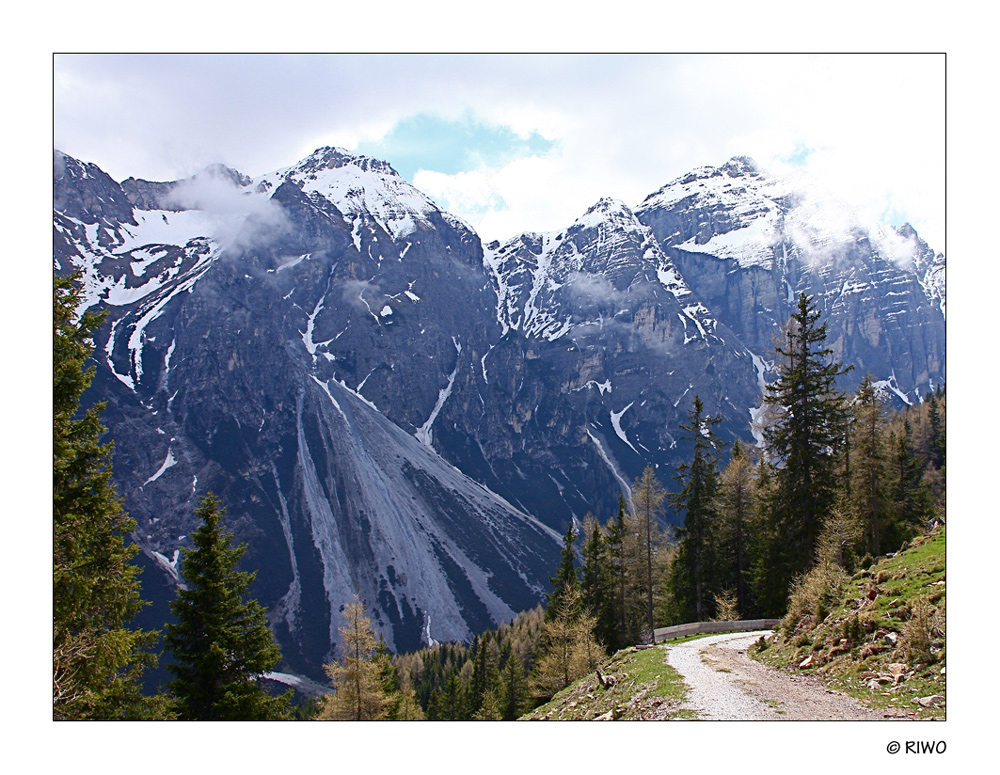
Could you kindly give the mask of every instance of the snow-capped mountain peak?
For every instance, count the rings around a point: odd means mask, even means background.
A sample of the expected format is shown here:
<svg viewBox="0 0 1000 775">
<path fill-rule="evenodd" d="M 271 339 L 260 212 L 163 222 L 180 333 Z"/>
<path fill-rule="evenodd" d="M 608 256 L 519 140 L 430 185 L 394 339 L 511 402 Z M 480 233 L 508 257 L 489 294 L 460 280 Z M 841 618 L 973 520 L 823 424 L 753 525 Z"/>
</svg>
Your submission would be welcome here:
<svg viewBox="0 0 1000 775">
<path fill-rule="evenodd" d="M 404 237 L 420 228 L 429 228 L 429 215 L 442 212 L 430 199 L 406 181 L 386 162 L 333 147 L 321 147 L 293 167 L 266 174 L 255 181 L 258 190 L 268 190 L 286 180 L 291 181 L 308 195 L 318 195 L 335 205 L 350 225 L 359 217 L 370 217 L 395 240 Z"/>
</svg>

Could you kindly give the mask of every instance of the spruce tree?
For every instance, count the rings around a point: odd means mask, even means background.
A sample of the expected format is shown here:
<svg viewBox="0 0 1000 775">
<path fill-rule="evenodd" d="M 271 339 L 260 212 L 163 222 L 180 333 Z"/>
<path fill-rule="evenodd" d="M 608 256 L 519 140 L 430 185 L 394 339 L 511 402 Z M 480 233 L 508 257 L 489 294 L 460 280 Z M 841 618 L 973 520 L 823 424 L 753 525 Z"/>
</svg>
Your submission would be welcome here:
<svg viewBox="0 0 1000 775">
<path fill-rule="evenodd" d="M 753 602 L 754 616 L 769 618 L 783 616 L 786 610 L 789 587 L 787 578 L 776 573 L 776 560 L 783 546 L 782 536 L 777 521 L 777 489 L 773 467 L 765 456 L 757 465 L 755 485 L 755 497 L 751 514 L 751 526 L 748 540 L 750 596 Z"/>
<path fill-rule="evenodd" d="M 526 676 L 524 663 L 516 653 L 511 653 L 506 660 L 501 675 L 501 699 L 502 719 L 508 721 L 516 720 L 530 709 L 530 694 Z"/>
<path fill-rule="evenodd" d="M 487 632 L 475 638 L 474 645 L 473 668 L 470 680 L 470 711 L 474 716 L 479 713 L 491 694 L 499 698 L 500 674 L 498 656 L 493 641 Z"/>
<path fill-rule="evenodd" d="M 607 646 L 613 650 L 637 643 L 640 639 L 646 614 L 644 601 L 642 597 L 643 586 L 641 582 L 642 572 L 641 567 L 642 542 L 638 529 L 636 517 L 627 511 L 624 494 L 620 494 L 617 513 L 608 530 L 607 545 L 611 566 L 613 593 L 613 615 L 615 635 L 614 640 Z"/>
<path fill-rule="evenodd" d="M 669 501 L 673 508 L 684 517 L 676 558 L 672 568 L 671 586 L 678 618 L 684 621 L 705 621 L 713 614 L 715 588 L 712 581 L 717 575 L 715 556 L 716 499 L 718 487 L 717 463 L 721 452 L 721 444 L 711 428 L 723 418 L 703 416 L 704 408 L 701 398 L 696 396 L 687 422 L 680 425 L 685 434 L 681 437 L 692 444 L 692 462 L 679 464 L 677 479 L 681 486 L 680 492 L 670 495 Z"/>
<path fill-rule="evenodd" d="M 881 536 L 890 518 L 886 476 L 886 458 L 882 436 L 884 410 L 871 378 L 866 375 L 857 390 L 854 408 L 854 419 L 851 443 L 854 459 L 850 481 L 851 503 L 864 527 L 868 552 L 875 558 L 881 554 Z"/>
<path fill-rule="evenodd" d="M 893 517 L 885 538 L 885 545 L 891 548 L 898 548 L 905 542 L 910 540 L 933 515 L 933 506 L 929 489 L 922 480 L 923 468 L 915 453 L 909 420 L 903 420 L 901 429 L 896 433 L 891 433 L 888 445 L 891 471 L 889 493 Z"/>
<path fill-rule="evenodd" d="M 841 480 L 838 473 L 837 454 L 844 441 L 847 411 L 845 398 L 836 387 L 837 378 L 850 370 L 831 360 L 832 350 L 823 346 L 826 339 L 826 324 L 819 324 L 820 314 L 810 298 L 802 293 L 787 328 L 785 342 L 775 347 L 780 362 L 777 380 L 767 386 L 763 401 L 774 410 L 772 423 L 763 429 L 769 453 L 776 464 L 775 481 L 774 543 L 770 546 L 768 562 L 784 599 L 794 577 L 806 571 L 814 559 L 818 537 L 824 520 L 834 505 Z"/>
<path fill-rule="evenodd" d="M 611 649 L 617 641 L 615 621 L 615 599 L 613 570 L 602 528 L 596 518 L 589 514 L 585 517 L 584 524 L 586 542 L 583 551 L 583 563 L 580 584 L 583 605 L 596 619 L 595 637 Z"/>
<path fill-rule="evenodd" d="M 167 667 L 175 676 L 168 686 L 174 698 L 179 718 L 186 720 L 273 720 L 288 718 L 290 692 L 273 698 L 261 682 L 261 677 L 279 663 L 281 656 L 267 623 L 264 610 L 256 600 L 243 598 L 256 574 L 235 570 L 246 545 L 232 546 L 232 536 L 222 525 L 224 512 L 215 496 L 209 493 L 202 499 L 196 513 L 202 523 L 192 536 L 193 549 L 183 549 L 182 572 L 184 584 L 172 606 L 177 622 L 166 625 L 166 644 L 176 663 Z"/>
<path fill-rule="evenodd" d="M 576 528 L 571 520 L 564 536 L 559 567 L 555 576 L 550 579 L 553 585 L 553 592 L 547 597 L 546 610 L 546 619 L 551 621 L 562 597 L 567 589 L 578 590 L 579 580 L 575 560 L 576 553 L 574 545 L 577 535 Z"/>
<path fill-rule="evenodd" d="M 928 410 L 928 416 L 930 427 L 929 451 L 930 455 L 930 465 L 940 469 L 944 467 L 945 461 L 945 434 L 939 404 L 939 394 L 933 393 L 927 398 Z"/>
<path fill-rule="evenodd" d="M 460 678 L 457 669 L 452 669 L 445 680 L 443 692 L 441 692 L 439 710 L 436 720 L 468 720 L 472 717 L 469 711 L 469 695 L 467 687 Z"/>
<path fill-rule="evenodd" d="M 139 567 L 130 563 L 138 549 L 128 539 L 136 524 L 123 510 L 111 478 L 112 443 L 100 443 L 106 429 L 99 420 L 104 403 L 81 411 L 81 400 L 96 371 L 87 365 L 93 350 L 92 338 L 105 315 L 88 312 L 76 318 L 80 297 L 76 277 L 54 279 L 53 390 L 53 711 L 54 719 L 110 719 L 147 718 L 161 713 L 156 703 L 142 696 L 140 682 L 143 670 L 157 662 L 151 650 L 159 633 L 130 629 L 129 625 L 145 603 L 140 599 Z"/>
</svg>

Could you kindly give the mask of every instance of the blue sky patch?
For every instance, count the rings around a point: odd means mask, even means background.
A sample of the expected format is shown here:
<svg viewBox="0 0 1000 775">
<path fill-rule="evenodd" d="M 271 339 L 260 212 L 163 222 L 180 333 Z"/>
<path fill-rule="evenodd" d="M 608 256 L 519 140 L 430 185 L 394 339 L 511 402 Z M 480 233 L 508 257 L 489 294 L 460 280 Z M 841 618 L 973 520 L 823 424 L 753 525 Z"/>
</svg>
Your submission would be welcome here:
<svg viewBox="0 0 1000 775">
<path fill-rule="evenodd" d="M 528 136 L 522 136 L 508 126 L 484 123 L 468 115 L 457 121 L 448 120 L 429 114 L 417 114 L 401 121 L 380 141 L 359 143 L 357 152 L 388 161 L 403 178 L 411 182 L 417 169 L 431 170 L 450 175 L 485 168 L 496 168 L 516 159 L 536 155 L 543 155 L 555 147 L 556 142 L 545 138 L 535 132 Z"/>
<path fill-rule="evenodd" d="M 794 166 L 803 166 L 807 163 L 808 158 L 816 149 L 811 148 L 802 143 L 798 143 L 795 148 L 791 153 L 779 158 L 784 162 Z"/>
</svg>

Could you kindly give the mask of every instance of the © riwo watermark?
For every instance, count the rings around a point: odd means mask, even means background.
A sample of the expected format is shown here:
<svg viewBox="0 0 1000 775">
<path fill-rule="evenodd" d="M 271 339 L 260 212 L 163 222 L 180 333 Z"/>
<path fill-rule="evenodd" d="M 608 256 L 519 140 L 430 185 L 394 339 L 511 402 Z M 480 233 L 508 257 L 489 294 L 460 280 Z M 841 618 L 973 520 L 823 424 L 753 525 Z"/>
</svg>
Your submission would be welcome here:
<svg viewBox="0 0 1000 775">
<path fill-rule="evenodd" d="M 886 749 L 889 754 L 896 754 L 902 752 L 906 754 L 941 754 L 945 753 L 947 746 L 946 741 L 906 741 L 902 744 L 898 741 L 892 741 L 888 744 Z"/>
</svg>

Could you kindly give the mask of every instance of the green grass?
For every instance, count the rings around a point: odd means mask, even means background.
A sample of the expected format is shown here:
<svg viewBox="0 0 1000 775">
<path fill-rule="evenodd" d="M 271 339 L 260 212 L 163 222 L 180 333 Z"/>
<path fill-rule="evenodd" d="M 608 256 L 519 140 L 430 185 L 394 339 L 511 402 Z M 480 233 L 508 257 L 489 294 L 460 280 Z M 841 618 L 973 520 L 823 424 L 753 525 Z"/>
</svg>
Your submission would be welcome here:
<svg viewBox="0 0 1000 775">
<path fill-rule="evenodd" d="M 526 720 L 591 720 L 603 717 L 610 720 L 637 720 L 652 717 L 671 719 L 694 718 L 694 712 L 680 709 L 688 690 L 679 673 L 666 663 L 664 648 L 626 649 L 618 652 L 601 670 L 606 675 L 613 675 L 617 680 L 615 685 L 607 689 L 602 688 L 593 672 L 556 694 L 551 700 L 522 718 Z"/>
<path fill-rule="evenodd" d="M 753 658 L 782 669 L 821 676 L 830 686 L 851 695 L 866 705 L 915 718 L 945 718 L 945 705 L 927 708 L 913 701 L 935 695 L 946 697 L 945 667 L 946 663 L 945 623 L 946 605 L 945 532 L 943 528 L 919 540 L 895 556 L 884 558 L 871 567 L 843 580 L 833 601 L 825 604 L 826 611 L 810 611 L 799 605 L 797 617 L 786 617 L 762 650 L 754 647 L 747 651 Z M 811 655 L 813 661 L 805 668 L 799 666 Z"/>
</svg>

